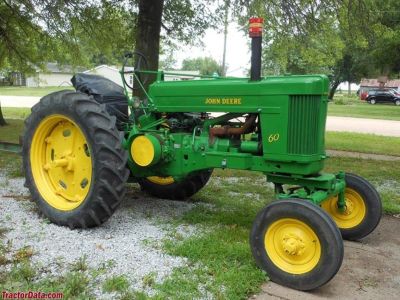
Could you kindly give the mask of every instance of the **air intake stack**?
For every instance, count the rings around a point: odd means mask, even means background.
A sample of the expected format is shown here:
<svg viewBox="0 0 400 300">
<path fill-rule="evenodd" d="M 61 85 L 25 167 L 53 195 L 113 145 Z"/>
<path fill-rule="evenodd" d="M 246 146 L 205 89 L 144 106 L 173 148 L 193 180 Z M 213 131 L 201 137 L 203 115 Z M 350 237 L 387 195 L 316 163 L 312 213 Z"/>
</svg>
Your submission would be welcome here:
<svg viewBox="0 0 400 300">
<path fill-rule="evenodd" d="M 262 43 L 262 32 L 264 19 L 257 17 L 252 17 L 249 21 L 249 35 L 252 39 L 251 44 L 251 68 L 250 81 L 257 81 L 261 80 L 261 65 Z"/>
</svg>

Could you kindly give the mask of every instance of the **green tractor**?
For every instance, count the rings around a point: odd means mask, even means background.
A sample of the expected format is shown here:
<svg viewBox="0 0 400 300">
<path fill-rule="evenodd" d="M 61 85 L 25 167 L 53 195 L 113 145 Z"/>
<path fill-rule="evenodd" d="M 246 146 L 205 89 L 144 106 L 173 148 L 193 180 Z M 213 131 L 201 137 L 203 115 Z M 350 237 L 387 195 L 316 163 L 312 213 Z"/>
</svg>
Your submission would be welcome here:
<svg viewBox="0 0 400 300">
<path fill-rule="evenodd" d="M 262 19 L 252 18 L 250 22 L 250 36 L 252 40 L 251 78 L 226 78 L 207 76 L 197 80 L 167 81 L 165 72 L 146 70 L 146 59 L 138 52 L 129 54 L 126 59 L 135 61 L 135 68 L 127 68 L 125 63 L 121 73 L 125 83 L 124 89 L 96 77 L 75 76 L 76 91 L 62 91 L 47 95 L 34 107 L 27 121 L 23 144 L 23 161 L 27 186 L 42 213 L 52 222 L 72 228 L 86 228 L 100 225 L 111 217 L 125 195 L 125 187 L 128 180 L 139 183 L 143 190 L 159 198 L 179 200 L 189 198 L 206 185 L 214 168 L 243 170 L 263 172 L 266 176 L 266 181 L 274 184 L 277 200 L 263 208 L 256 217 L 250 235 L 250 247 L 256 262 L 274 282 L 299 290 L 312 290 L 328 282 L 339 271 L 343 258 L 343 238 L 351 240 L 361 239 L 371 233 L 379 223 L 381 215 L 381 201 L 378 193 L 370 183 L 357 175 L 341 172 L 337 174 L 322 173 L 326 157 L 324 140 L 327 111 L 328 78 L 323 75 L 261 77 L 261 41 Z M 149 75 L 156 78 L 147 90 L 143 87 Z M 128 87 L 140 90 L 139 96 L 128 95 Z"/>
</svg>

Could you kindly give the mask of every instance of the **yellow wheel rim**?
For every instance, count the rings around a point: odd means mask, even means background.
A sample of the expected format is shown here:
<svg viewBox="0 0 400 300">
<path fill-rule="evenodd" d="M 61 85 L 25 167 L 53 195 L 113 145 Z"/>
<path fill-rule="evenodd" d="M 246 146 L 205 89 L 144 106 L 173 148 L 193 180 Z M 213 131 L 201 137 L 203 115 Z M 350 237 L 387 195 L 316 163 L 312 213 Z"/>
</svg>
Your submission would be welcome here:
<svg viewBox="0 0 400 300">
<path fill-rule="evenodd" d="M 265 235 L 264 243 L 267 254 L 271 261 L 280 269 L 288 273 L 295 274 L 302 274 L 311 271 L 319 263 L 321 256 L 321 247 L 320 242 L 314 230 L 305 223 L 299 220 L 291 218 L 285 218 L 276 221 L 270 225 Z"/>
<path fill-rule="evenodd" d="M 161 185 L 168 185 L 174 183 L 174 178 L 171 176 L 164 177 L 156 176 L 151 176 L 146 178 L 153 183 Z"/>
<path fill-rule="evenodd" d="M 92 175 L 92 164 L 90 148 L 83 133 L 74 121 L 62 115 L 51 115 L 41 121 L 34 134 L 31 145 L 30 154 L 30 160 L 32 173 L 35 184 L 41 196 L 48 204 L 57 209 L 67 211 L 77 208 L 85 199 L 89 192 Z"/>
<path fill-rule="evenodd" d="M 327 211 L 336 223 L 339 228 L 347 229 L 356 227 L 363 221 L 366 215 L 366 206 L 364 201 L 361 195 L 356 191 L 350 188 L 345 188 L 345 194 L 346 208 L 344 211 L 340 211 L 337 206 L 337 196 L 331 198 L 325 201 L 321 205 L 323 209 Z"/>
</svg>

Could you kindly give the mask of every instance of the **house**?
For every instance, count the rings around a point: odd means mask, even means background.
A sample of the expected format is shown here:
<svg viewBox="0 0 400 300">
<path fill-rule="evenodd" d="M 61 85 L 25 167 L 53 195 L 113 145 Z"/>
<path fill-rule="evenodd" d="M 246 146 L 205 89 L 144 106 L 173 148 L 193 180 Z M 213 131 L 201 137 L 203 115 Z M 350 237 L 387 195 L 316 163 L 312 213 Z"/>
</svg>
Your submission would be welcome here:
<svg viewBox="0 0 400 300">
<path fill-rule="evenodd" d="M 122 80 L 121 76 L 120 71 L 116 66 L 101 65 L 94 68 L 88 70 L 82 73 L 100 75 L 111 80 L 121 86 L 123 86 Z M 187 80 L 192 79 L 199 79 L 200 71 L 177 71 L 171 70 L 173 71 L 165 71 L 165 75 L 164 80 L 167 81 Z M 133 74 L 127 74 L 126 79 L 131 86 L 133 79 Z M 167 74 L 171 72 L 171 75 Z"/>
<path fill-rule="evenodd" d="M 400 91 L 400 79 L 390 80 L 385 76 L 384 76 L 374 79 L 362 79 L 360 83 L 360 95 L 364 93 L 368 93 L 369 90 L 373 88 L 391 88 Z"/>
<path fill-rule="evenodd" d="M 167 70 L 165 71 L 164 80 L 167 81 L 176 81 L 183 80 L 200 79 L 200 72 L 198 71 L 191 71 L 173 70 Z"/>
<path fill-rule="evenodd" d="M 100 65 L 96 67 L 85 71 L 82 73 L 97 75 L 99 75 L 109 79 L 114 82 L 121 86 L 123 86 L 121 75 L 119 69 L 116 68 L 118 67 L 112 66 L 104 65 Z"/>
<path fill-rule="evenodd" d="M 26 74 L 15 72 L 12 75 L 12 84 L 16 86 L 38 87 L 59 86 L 71 86 L 71 79 L 75 73 L 81 72 L 91 74 L 100 75 L 111 80 L 121 86 L 123 86 L 120 70 L 115 66 L 101 65 L 85 71 L 82 67 L 74 67 L 67 65 L 60 65 L 56 63 L 47 63 L 44 71 L 36 67 L 36 71 L 32 74 Z M 169 75 L 165 74 L 165 81 L 170 81 L 194 79 L 199 79 L 200 71 L 164 71 L 167 73 L 169 72 L 174 74 Z M 131 85 L 134 78 L 132 74 L 127 74 L 127 79 Z"/>
<path fill-rule="evenodd" d="M 56 63 L 47 63 L 44 71 L 36 67 L 36 72 L 32 75 L 25 76 L 25 85 L 28 87 L 37 87 L 60 86 L 70 86 L 71 82 L 70 81 L 74 73 L 84 71 L 81 67 L 74 68 L 68 65 L 63 66 Z"/>
</svg>

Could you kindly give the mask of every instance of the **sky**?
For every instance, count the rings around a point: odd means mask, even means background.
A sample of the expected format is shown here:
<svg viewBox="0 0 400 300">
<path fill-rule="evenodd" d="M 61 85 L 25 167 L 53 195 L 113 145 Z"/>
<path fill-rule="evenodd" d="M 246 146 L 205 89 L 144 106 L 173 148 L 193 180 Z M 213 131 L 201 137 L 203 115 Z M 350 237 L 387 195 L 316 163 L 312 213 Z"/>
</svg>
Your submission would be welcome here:
<svg viewBox="0 0 400 300">
<path fill-rule="evenodd" d="M 228 67 L 227 76 L 243 77 L 247 75 L 247 71 L 250 67 L 250 51 L 249 46 L 250 38 L 247 37 L 243 31 L 239 29 L 238 25 L 232 22 L 228 27 L 227 47 L 226 58 L 226 63 Z M 208 29 L 202 39 L 205 48 L 199 47 L 182 47 L 181 51 L 176 51 L 177 67 L 181 67 L 182 60 L 189 58 L 193 58 L 209 56 L 213 57 L 217 62 L 222 63 L 223 49 L 224 37 L 223 32 L 218 32 L 212 29 Z"/>
</svg>

